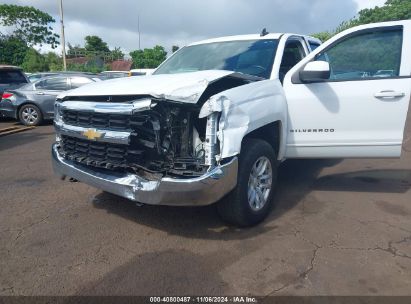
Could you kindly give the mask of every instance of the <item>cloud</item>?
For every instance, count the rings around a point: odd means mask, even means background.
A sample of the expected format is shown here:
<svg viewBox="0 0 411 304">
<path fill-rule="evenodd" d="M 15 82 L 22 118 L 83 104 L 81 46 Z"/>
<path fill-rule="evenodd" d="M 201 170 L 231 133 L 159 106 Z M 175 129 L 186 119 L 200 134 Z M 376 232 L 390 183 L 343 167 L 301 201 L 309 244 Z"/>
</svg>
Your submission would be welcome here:
<svg viewBox="0 0 411 304">
<path fill-rule="evenodd" d="M 210 0 L 206 1 L 192 0 L 121 0 L 117 1 L 101 0 L 64 0 L 66 42 L 73 44 L 83 44 L 85 36 L 91 34 L 100 36 L 112 47 L 119 46 L 128 51 L 138 49 L 138 17 L 140 15 L 141 47 L 151 47 L 158 44 L 170 49 L 172 45 L 183 45 L 197 40 L 214 37 L 239 34 L 258 33 L 265 27 L 271 32 L 291 32 L 309 34 L 334 28 L 343 21 L 355 16 L 360 0 L 331 1 L 327 0 L 261 0 L 257 1 L 247 0 Z M 38 0 L 29 3 L 39 9 L 49 13 L 59 20 L 58 1 Z M 4 0 L 2 2 L 28 6 L 28 0 Z M 54 27 L 59 32 L 58 21 Z"/>
</svg>

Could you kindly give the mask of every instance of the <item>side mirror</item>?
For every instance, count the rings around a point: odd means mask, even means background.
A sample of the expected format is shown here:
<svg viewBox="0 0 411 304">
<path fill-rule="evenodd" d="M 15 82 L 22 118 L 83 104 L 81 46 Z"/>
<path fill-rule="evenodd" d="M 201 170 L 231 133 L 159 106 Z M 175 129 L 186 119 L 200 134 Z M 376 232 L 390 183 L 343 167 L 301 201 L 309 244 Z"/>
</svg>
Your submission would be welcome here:
<svg viewBox="0 0 411 304">
<path fill-rule="evenodd" d="M 324 61 L 311 61 L 313 62 L 309 62 L 299 74 L 300 78 L 300 80 L 304 83 L 316 82 L 326 80 L 330 78 L 330 67 L 328 62 Z"/>
</svg>

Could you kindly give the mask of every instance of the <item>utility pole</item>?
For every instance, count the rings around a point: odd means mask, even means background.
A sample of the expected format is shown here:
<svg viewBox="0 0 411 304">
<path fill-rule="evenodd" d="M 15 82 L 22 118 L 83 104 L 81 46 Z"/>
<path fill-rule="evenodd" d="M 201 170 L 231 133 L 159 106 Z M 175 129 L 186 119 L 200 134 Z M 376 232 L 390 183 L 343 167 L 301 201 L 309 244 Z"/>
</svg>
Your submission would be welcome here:
<svg viewBox="0 0 411 304">
<path fill-rule="evenodd" d="M 62 50 L 63 64 L 63 68 L 65 72 L 67 70 L 66 57 L 65 42 L 64 25 L 63 5 L 63 0 L 60 0 L 60 8 L 61 26 L 61 38 Z"/>
<path fill-rule="evenodd" d="M 141 50 L 140 41 L 140 18 L 138 14 L 138 40 L 139 50 Z"/>
</svg>

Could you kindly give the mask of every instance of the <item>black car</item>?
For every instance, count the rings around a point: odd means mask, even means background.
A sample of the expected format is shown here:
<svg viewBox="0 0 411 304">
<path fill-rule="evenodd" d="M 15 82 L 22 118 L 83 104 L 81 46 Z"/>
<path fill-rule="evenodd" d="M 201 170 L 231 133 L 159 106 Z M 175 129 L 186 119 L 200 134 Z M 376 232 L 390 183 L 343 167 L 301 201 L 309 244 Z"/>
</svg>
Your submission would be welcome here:
<svg viewBox="0 0 411 304">
<path fill-rule="evenodd" d="M 25 85 L 16 90 L 8 90 L 3 93 L 3 98 L 0 103 L 0 113 L 7 117 L 18 119 L 22 124 L 30 126 L 38 125 L 44 120 L 52 119 L 54 115 L 54 105 L 56 98 L 61 92 L 79 87 L 96 81 L 100 81 L 100 79 L 94 76 L 90 76 L 82 74 L 76 75 L 71 74 L 69 75 L 60 75 L 47 77 Z"/>
<path fill-rule="evenodd" d="M 0 65 L 0 102 L 4 91 L 14 89 L 16 89 L 28 83 L 29 83 L 29 81 L 22 70 L 19 68 L 14 66 L 6 65 Z"/>
</svg>

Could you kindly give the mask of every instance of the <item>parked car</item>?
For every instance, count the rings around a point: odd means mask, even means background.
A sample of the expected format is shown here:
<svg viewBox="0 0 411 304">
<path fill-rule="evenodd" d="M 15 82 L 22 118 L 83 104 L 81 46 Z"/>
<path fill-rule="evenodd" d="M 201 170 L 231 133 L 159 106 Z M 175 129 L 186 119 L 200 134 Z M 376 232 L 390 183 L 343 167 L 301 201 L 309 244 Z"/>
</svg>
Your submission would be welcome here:
<svg viewBox="0 0 411 304">
<path fill-rule="evenodd" d="M 7 117 L 18 119 L 22 124 L 30 126 L 38 125 L 44 120 L 52 119 L 54 115 L 54 105 L 56 96 L 65 91 L 79 87 L 100 80 L 99 78 L 82 75 L 69 74 L 71 75 L 59 75 L 42 78 L 32 83 L 26 84 L 26 85 L 15 90 L 7 90 L 2 94 L 3 98 L 0 103 L 0 113 Z"/>
<path fill-rule="evenodd" d="M 278 165 L 286 159 L 306 158 L 396 158 L 401 156 L 405 122 L 410 99 L 411 49 L 411 20 L 362 25 L 338 34 L 314 50 L 308 45 L 315 38 L 289 33 L 250 35 L 212 39 L 192 44 L 176 52 L 156 69 L 152 76 L 110 80 L 103 83 L 97 83 L 61 94 L 57 99 L 55 125 L 57 136 L 52 152 L 54 170 L 61 178 L 69 177 L 137 202 L 152 205 L 208 205 L 216 202 L 221 217 L 231 223 L 242 226 L 254 225 L 265 219 L 273 205 L 273 195 L 276 188 Z M 393 70 L 392 76 L 384 72 L 384 77 L 362 77 L 374 70 Z M 351 73 L 342 79 L 337 77 L 345 73 Z"/>
<path fill-rule="evenodd" d="M 27 76 L 31 83 L 42 78 L 51 76 L 58 75 L 58 73 L 54 72 L 43 72 L 39 73 L 33 73 Z M 27 75 L 27 73 L 25 74 Z"/>
<path fill-rule="evenodd" d="M 129 76 L 129 72 L 125 71 L 104 71 L 99 74 L 99 76 L 105 77 L 103 78 L 107 79 L 120 78 Z"/>
<path fill-rule="evenodd" d="M 156 70 L 154 69 L 133 69 L 129 71 L 128 76 L 143 76 L 150 75 Z"/>
<path fill-rule="evenodd" d="M 4 91 L 18 88 L 30 82 L 24 73 L 19 67 L 7 65 L 0 65 L 0 102 Z"/>
<path fill-rule="evenodd" d="M 28 80 L 29 78 L 30 82 L 35 82 L 35 81 L 45 77 L 60 75 L 78 75 L 93 76 L 97 77 L 101 79 L 102 77 L 95 73 L 86 72 L 68 71 L 59 71 L 55 72 L 45 72 L 33 73 L 29 75 L 28 76 Z"/>
<path fill-rule="evenodd" d="M 379 77 L 383 78 L 390 77 L 394 76 L 395 72 L 394 70 L 378 70 L 374 75 L 374 77 Z"/>
</svg>

